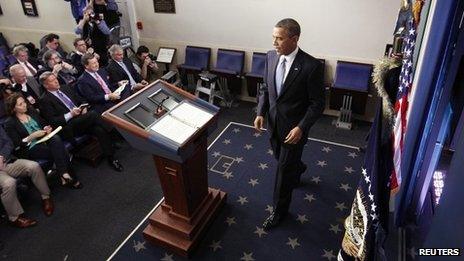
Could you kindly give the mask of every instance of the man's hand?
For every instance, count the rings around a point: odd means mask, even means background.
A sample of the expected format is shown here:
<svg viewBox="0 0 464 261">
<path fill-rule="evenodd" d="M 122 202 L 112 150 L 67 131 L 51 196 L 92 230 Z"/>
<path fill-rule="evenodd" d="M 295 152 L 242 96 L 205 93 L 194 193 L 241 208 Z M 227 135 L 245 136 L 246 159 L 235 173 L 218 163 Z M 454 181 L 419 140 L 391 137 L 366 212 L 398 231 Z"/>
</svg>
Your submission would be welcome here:
<svg viewBox="0 0 464 261">
<path fill-rule="evenodd" d="M 130 81 L 126 80 L 122 80 L 118 82 L 118 86 L 121 86 L 128 83 Z"/>
<path fill-rule="evenodd" d="M 109 95 L 108 93 L 108 98 L 113 101 L 114 100 L 118 100 L 120 99 L 120 95 L 119 95 L 115 93 L 110 93 Z"/>
<path fill-rule="evenodd" d="M 254 121 L 254 126 L 255 130 L 261 133 L 263 128 L 264 122 L 264 117 L 262 116 L 257 116 Z"/>
<path fill-rule="evenodd" d="M 144 66 L 148 66 L 152 61 L 151 61 L 150 57 L 147 56 L 144 60 L 143 63 Z"/>
<path fill-rule="evenodd" d="M 87 113 L 88 111 L 87 107 L 85 107 L 81 110 L 81 114 L 83 115 Z"/>
<path fill-rule="evenodd" d="M 57 64 L 54 65 L 53 68 L 52 72 L 56 75 L 60 72 L 63 67 L 62 64 L 57 63 Z"/>
<path fill-rule="evenodd" d="M 77 116 L 81 114 L 81 109 L 80 109 L 76 107 L 77 108 L 74 108 L 71 110 L 71 114 L 73 117 Z"/>
<path fill-rule="evenodd" d="M 298 126 L 294 128 L 293 128 L 288 134 L 285 139 L 284 143 L 291 144 L 295 144 L 299 142 L 302 136 L 302 131 Z"/>
</svg>

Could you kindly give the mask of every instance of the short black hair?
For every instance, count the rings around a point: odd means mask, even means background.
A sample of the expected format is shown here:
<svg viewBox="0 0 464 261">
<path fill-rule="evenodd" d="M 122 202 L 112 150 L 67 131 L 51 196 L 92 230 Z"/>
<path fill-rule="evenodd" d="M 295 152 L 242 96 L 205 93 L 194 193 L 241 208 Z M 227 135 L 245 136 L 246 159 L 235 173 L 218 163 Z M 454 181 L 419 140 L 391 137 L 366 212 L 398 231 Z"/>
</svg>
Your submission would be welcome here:
<svg viewBox="0 0 464 261">
<path fill-rule="evenodd" d="M 292 37 L 296 35 L 299 36 L 300 36 L 301 31 L 300 26 L 297 21 L 291 18 L 285 18 L 278 22 L 275 26 L 277 28 L 284 28 L 288 33 L 288 37 Z"/>
<path fill-rule="evenodd" d="M 45 36 L 45 42 L 47 43 L 51 42 L 55 39 L 59 40 L 59 36 L 57 34 L 51 33 Z"/>
<path fill-rule="evenodd" d="M 89 64 L 89 60 L 95 58 L 95 55 L 90 53 L 86 53 L 82 56 L 81 61 L 81 63 L 85 66 Z"/>
<path fill-rule="evenodd" d="M 139 46 L 136 52 L 136 54 L 140 56 L 142 53 L 149 53 L 149 51 L 148 47 L 147 47 L 143 45 L 142 45 L 140 46 Z"/>
<path fill-rule="evenodd" d="M 74 39 L 73 43 L 74 47 L 77 47 L 78 42 L 80 41 L 84 41 L 84 39 L 82 38 L 78 38 Z"/>
</svg>

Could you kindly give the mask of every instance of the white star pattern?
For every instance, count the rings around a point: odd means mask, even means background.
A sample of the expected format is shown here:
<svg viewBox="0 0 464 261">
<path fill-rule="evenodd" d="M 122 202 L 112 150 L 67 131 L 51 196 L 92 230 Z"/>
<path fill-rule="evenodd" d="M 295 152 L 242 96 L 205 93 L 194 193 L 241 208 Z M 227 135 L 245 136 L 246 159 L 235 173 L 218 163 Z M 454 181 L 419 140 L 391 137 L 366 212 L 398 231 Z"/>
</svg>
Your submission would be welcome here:
<svg viewBox="0 0 464 261">
<path fill-rule="evenodd" d="M 233 172 L 227 172 L 223 174 L 223 177 L 227 179 L 230 179 L 234 177 L 235 176 L 231 173 Z"/>
<path fill-rule="evenodd" d="M 267 212 L 272 213 L 274 209 L 273 206 L 269 205 L 268 204 L 265 210 L 265 211 L 269 211 Z"/>
<path fill-rule="evenodd" d="M 243 252 L 243 255 L 240 260 L 249 261 L 251 261 L 256 260 L 252 257 L 253 253 L 254 252 L 249 253 Z"/>
<path fill-rule="evenodd" d="M 217 242 L 213 240 L 211 244 L 208 246 L 211 247 L 213 252 L 214 252 L 218 249 L 223 247 L 220 245 L 221 241 L 217 241 Z"/>
<path fill-rule="evenodd" d="M 377 220 L 378 219 L 378 215 L 375 213 L 370 215 L 372 218 L 372 220 Z"/>
<path fill-rule="evenodd" d="M 348 191 L 350 188 L 351 190 L 351 188 L 347 182 L 347 184 L 341 183 L 341 186 L 339 188 L 343 190 Z"/>
<path fill-rule="evenodd" d="M 369 176 L 365 176 L 365 179 L 366 183 L 370 183 L 371 181 L 370 182 L 370 177 Z"/>
<path fill-rule="evenodd" d="M 212 157 L 217 157 L 221 155 L 220 152 L 215 151 L 212 155 L 214 156 Z"/>
<path fill-rule="evenodd" d="M 328 152 L 332 151 L 330 147 L 326 146 L 328 147 L 323 147 L 322 150 L 323 151 L 327 153 L 330 153 Z"/>
<path fill-rule="evenodd" d="M 267 154 L 273 155 L 273 150 L 272 149 L 268 149 Z"/>
<path fill-rule="evenodd" d="M 243 147 L 247 150 L 249 150 L 253 148 L 253 145 L 251 144 L 247 144 Z"/>
<path fill-rule="evenodd" d="M 238 128 L 234 128 L 233 131 L 235 133 L 239 133 L 241 130 Z"/>
<path fill-rule="evenodd" d="M 236 224 L 235 217 L 227 217 L 225 222 L 229 225 L 227 226 L 231 226 L 232 224 Z"/>
<path fill-rule="evenodd" d="M 412 247 L 407 250 L 409 257 L 410 255 L 413 260 L 414 260 L 417 254 L 415 248 L 416 247 Z"/>
<path fill-rule="evenodd" d="M 253 135 L 255 138 L 256 136 L 256 138 L 261 136 L 261 134 L 257 132 L 256 131 Z"/>
<path fill-rule="evenodd" d="M 298 215 L 298 218 L 296 220 L 300 222 L 301 224 L 305 224 L 304 223 L 309 221 L 306 216 L 307 215 Z"/>
<path fill-rule="evenodd" d="M 372 203 L 371 205 L 371 209 L 374 213 L 376 211 L 377 205 L 376 207 L 375 203 Z"/>
<path fill-rule="evenodd" d="M 346 172 L 350 174 L 352 174 L 354 171 L 352 167 L 351 166 L 349 167 L 345 167 L 344 173 L 345 172 Z"/>
<path fill-rule="evenodd" d="M 337 233 L 342 231 L 341 230 L 339 226 L 339 224 L 335 225 L 330 224 L 330 228 L 329 231 L 331 231 L 336 234 L 339 234 Z"/>
<path fill-rule="evenodd" d="M 367 170 L 364 168 L 362 168 L 362 173 L 364 176 L 367 175 Z"/>
<path fill-rule="evenodd" d="M 374 199 L 374 195 L 369 192 L 369 195 L 368 196 L 372 202 Z"/>
<path fill-rule="evenodd" d="M 264 229 L 257 226 L 256 225 L 256 230 L 254 232 L 256 235 L 257 233 L 260 239 L 263 235 L 269 234 L 268 233 L 264 231 Z"/>
<path fill-rule="evenodd" d="M 298 238 L 295 238 L 293 239 L 289 237 L 288 240 L 289 240 L 286 244 L 292 247 L 292 249 L 295 249 L 295 247 L 300 246 L 301 246 L 298 242 Z"/>
<path fill-rule="evenodd" d="M 323 252 L 324 250 L 324 254 L 321 256 L 328 259 L 329 261 L 336 258 L 337 257 L 333 254 L 333 250 L 328 251 L 324 249 Z"/>
<path fill-rule="evenodd" d="M 135 250 L 135 252 L 138 252 L 144 249 L 146 249 L 145 244 L 147 242 L 143 241 L 144 242 L 136 241 L 134 239 L 133 244 L 134 242 L 133 247 Z"/>
<path fill-rule="evenodd" d="M 336 202 L 336 204 L 335 208 L 340 209 L 338 210 L 343 211 L 345 209 L 347 209 L 347 206 L 346 208 L 345 203 L 342 203 Z"/>
<path fill-rule="evenodd" d="M 317 184 L 321 182 L 321 178 L 318 176 L 313 176 L 311 179 L 311 181 Z"/>
<path fill-rule="evenodd" d="M 227 145 L 231 143 L 230 139 L 226 139 L 222 142 Z"/>
<path fill-rule="evenodd" d="M 259 185 L 258 179 L 251 179 L 251 177 L 248 183 L 249 184 L 253 187 L 255 187 L 258 183 Z"/>
<path fill-rule="evenodd" d="M 313 194 L 308 194 L 310 195 L 306 194 L 305 193 L 305 197 L 304 200 L 308 200 L 310 202 L 315 201 L 313 200 L 317 200 L 316 199 Z"/>
<path fill-rule="evenodd" d="M 245 205 L 243 204 L 248 203 L 247 197 L 245 197 L 239 196 L 239 199 L 236 201 L 238 202 L 242 205 Z"/>
<path fill-rule="evenodd" d="M 318 160 L 317 165 L 321 167 L 325 167 L 327 165 L 326 161 L 319 161 Z"/>
<path fill-rule="evenodd" d="M 161 260 L 162 261 L 174 261 L 173 258 L 173 254 L 168 255 L 166 252 L 165 255 Z"/>
<path fill-rule="evenodd" d="M 352 157 L 353 159 L 358 156 L 356 153 L 357 152 L 349 152 L 348 157 Z"/>
<path fill-rule="evenodd" d="M 265 170 L 267 167 L 268 169 L 267 163 L 259 163 L 258 168 L 262 168 L 260 169 Z"/>
<path fill-rule="evenodd" d="M 244 162 L 243 157 L 237 157 L 236 159 L 235 157 L 235 162 L 239 163 Z"/>
</svg>

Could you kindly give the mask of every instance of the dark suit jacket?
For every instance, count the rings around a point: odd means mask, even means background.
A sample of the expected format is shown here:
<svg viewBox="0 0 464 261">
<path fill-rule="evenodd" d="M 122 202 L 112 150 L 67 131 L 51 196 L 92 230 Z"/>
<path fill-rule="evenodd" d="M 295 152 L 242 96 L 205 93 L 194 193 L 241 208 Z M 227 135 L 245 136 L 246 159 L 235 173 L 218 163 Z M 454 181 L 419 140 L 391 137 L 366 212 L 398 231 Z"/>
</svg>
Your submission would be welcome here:
<svg viewBox="0 0 464 261">
<path fill-rule="evenodd" d="M 124 80 L 129 80 L 129 78 L 124 69 L 116 62 L 112 59 L 110 59 L 110 60 L 107 67 L 106 68 L 109 75 L 111 84 L 116 86 L 119 81 Z M 130 59 L 126 57 L 124 57 L 123 62 L 124 63 L 131 74 L 136 83 L 140 83 L 143 79 L 140 74 L 136 71 Z"/>
<path fill-rule="evenodd" d="M 42 115 L 46 121 L 50 123 L 50 125 L 55 128 L 59 126 L 65 127 L 67 123 L 64 116 L 65 114 L 70 112 L 68 108 L 55 96 L 51 93 L 46 90 L 42 96 L 41 95 L 40 102 L 40 110 Z M 81 97 L 72 89 L 69 86 L 63 85 L 60 89 L 63 93 L 67 95 L 76 106 L 78 106 L 86 101 Z"/>
<path fill-rule="evenodd" d="M 26 84 L 27 88 L 27 92 L 26 93 L 22 91 L 22 86 L 19 84 L 14 84 L 14 89 L 19 92 L 20 90 L 25 97 L 26 97 L 29 95 L 31 95 L 38 103 L 38 100 L 40 97 L 43 91 L 41 85 L 36 81 L 34 77 L 27 77 L 27 81 Z"/>
<path fill-rule="evenodd" d="M 96 79 L 86 71 L 85 71 L 79 79 L 77 83 L 77 86 L 80 94 L 92 105 L 91 109 L 99 113 L 100 114 L 111 107 L 118 103 L 116 102 L 110 101 L 105 100 L 105 93 L 104 91 Z M 101 69 L 97 72 L 105 82 L 110 90 L 113 91 L 117 88 L 111 86 L 108 80 L 108 75 L 105 69 Z M 126 88 L 121 95 L 121 100 L 130 95 L 130 88 Z"/>
<path fill-rule="evenodd" d="M 5 130 L 13 142 L 15 149 L 15 155 L 20 158 L 28 158 L 28 150 L 27 143 L 22 142 L 22 140 L 29 135 L 28 131 L 16 116 L 10 116 L 5 123 Z M 26 113 L 38 123 L 39 127 L 43 128 L 43 127 L 48 125 L 44 119 L 37 114 L 34 110 L 31 110 Z"/>
<path fill-rule="evenodd" d="M 279 58 L 279 55 L 274 51 L 268 51 L 265 66 L 264 85 L 260 91 L 257 115 L 262 116 L 267 115 L 268 122 L 268 126 L 273 138 L 276 130 L 280 142 L 284 141 L 286 136 L 294 127 L 299 126 L 303 132 L 303 137 L 299 143 L 305 143 L 308 132 L 310 128 L 320 116 L 323 111 L 325 103 L 323 80 L 323 65 L 315 58 L 306 53 L 300 49 L 297 54 L 283 85 L 280 95 L 277 96 L 275 81 L 275 74 Z"/>
<path fill-rule="evenodd" d="M 37 73 L 39 69 L 39 64 L 41 64 L 34 59 L 30 57 L 29 57 L 28 61 L 36 71 Z M 19 64 L 19 62 L 16 58 L 16 62 L 15 60 L 14 64 Z"/>
</svg>

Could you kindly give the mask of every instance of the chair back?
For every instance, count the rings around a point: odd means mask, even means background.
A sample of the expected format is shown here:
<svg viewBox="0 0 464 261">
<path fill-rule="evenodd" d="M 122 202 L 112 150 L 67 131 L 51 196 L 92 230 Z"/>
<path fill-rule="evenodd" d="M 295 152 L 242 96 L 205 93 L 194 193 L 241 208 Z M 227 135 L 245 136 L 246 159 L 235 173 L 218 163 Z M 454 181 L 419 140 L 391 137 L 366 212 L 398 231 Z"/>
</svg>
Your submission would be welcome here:
<svg viewBox="0 0 464 261">
<path fill-rule="evenodd" d="M 201 70 L 205 70 L 209 68 L 209 63 L 211 54 L 211 50 L 212 49 L 203 47 L 188 46 L 186 47 L 185 56 L 185 64 L 186 66 L 195 67 L 199 68 Z"/>
<path fill-rule="evenodd" d="M 333 88 L 344 89 L 363 92 L 367 92 L 369 87 L 370 80 L 373 68 L 372 64 L 357 63 L 342 61 L 337 61 L 335 77 Z"/>
<path fill-rule="evenodd" d="M 222 49 L 218 49 L 217 60 L 216 66 L 215 69 L 225 70 L 230 71 L 236 74 L 240 74 L 243 72 L 244 62 L 245 52 L 243 51 L 232 50 Z"/>
</svg>

